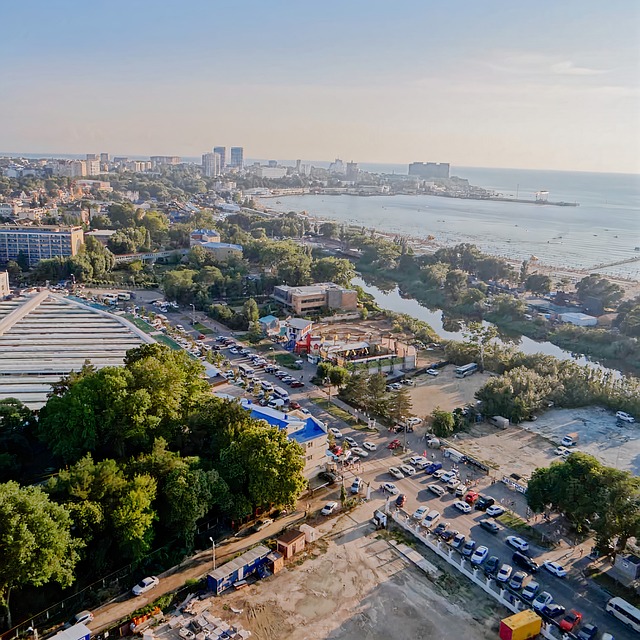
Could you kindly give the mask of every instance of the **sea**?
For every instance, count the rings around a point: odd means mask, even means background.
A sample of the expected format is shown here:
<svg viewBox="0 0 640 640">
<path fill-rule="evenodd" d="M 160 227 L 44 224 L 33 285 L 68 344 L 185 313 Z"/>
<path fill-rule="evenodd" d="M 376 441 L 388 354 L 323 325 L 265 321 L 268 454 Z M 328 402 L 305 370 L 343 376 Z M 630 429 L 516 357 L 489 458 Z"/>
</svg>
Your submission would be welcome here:
<svg viewBox="0 0 640 640">
<path fill-rule="evenodd" d="M 520 260 L 537 258 L 539 263 L 560 269 L 579 269 L 632 280 L 640 280 L 640 175 L 578 172 L 452 167 L 451 174 L 468 180 L 470 184 L 492 190 L 507 196 L 534 200 L 538 191 L 549 191 L 549 201 L 578 202 L 577 207 L 457 199 L 423 195 L 372 196 L 322 195 L 289 196 L 263 200 L 264 205 L 279 211 L 303 211 L 320 218 L 425 239 L 432 235 L 439 246 L 469 241 L 491 255 Z M 407 174 L 407 165 L 361 165 L 360 169 L 375 172 Z"/>
</svg>

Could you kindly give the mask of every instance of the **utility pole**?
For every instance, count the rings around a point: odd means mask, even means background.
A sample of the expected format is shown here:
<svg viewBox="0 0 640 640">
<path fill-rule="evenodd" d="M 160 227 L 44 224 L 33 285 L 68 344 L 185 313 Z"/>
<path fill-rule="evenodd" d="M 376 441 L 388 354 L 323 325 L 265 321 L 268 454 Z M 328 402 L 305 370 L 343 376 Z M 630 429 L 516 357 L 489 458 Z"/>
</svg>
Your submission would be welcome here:
<svg viewBox="0 0 640 640">
<path fill-rule="evenodd" d="M 190 305 L 192 309 L 192 326 L 196 325 L 195 324 L 195 306 L 192 302 Z"/>
<path fill-rule="evenodd" d="M 212 543 L 212 557 L 213 569 L 215 572 L 216 568 L 216 559 L 215 546 L 215 542 L 211 536 L 210 538 L 209 538 Z"/>
</svg>

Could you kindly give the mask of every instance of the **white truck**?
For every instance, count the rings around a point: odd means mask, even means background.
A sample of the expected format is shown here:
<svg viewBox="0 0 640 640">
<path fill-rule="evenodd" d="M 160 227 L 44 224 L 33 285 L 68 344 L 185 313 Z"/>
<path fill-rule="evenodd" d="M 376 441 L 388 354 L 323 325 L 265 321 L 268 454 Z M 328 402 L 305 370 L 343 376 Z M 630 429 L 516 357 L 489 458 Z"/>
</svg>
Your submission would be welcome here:
<svg viewBox="0 0 640 640">
<path fill-rule="evenodd" d="M 501 429 L 506 429 L 509 425 L 509 419 L 501 416 L 494 416 L 488 419 L 489 423 Z"/>
<path fill-rule="evenodd" d="M 562 446 L 569 447 L 577 445 L 579 438 L 579 434 L 574 432 L 564 436 L 561 442 Z"/>
</svg>

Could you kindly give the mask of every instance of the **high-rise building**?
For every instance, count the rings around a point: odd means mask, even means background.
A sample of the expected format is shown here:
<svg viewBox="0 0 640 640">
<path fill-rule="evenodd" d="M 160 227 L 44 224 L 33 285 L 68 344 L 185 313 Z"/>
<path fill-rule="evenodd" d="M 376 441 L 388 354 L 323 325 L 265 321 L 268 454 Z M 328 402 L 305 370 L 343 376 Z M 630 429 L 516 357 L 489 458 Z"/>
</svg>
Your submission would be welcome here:
<svg viewBox="0 0 640 640">
<path fill-rule="evenodd" d="M 16 260 L 21 253 L 27 257 L 30 265 L 34 265 L 41 260 L 59 257 L 75 256 L 84 242 L 84 236 L 82 227 L 45 226 L 7 226 L 0 226 L 0 263 L 6 263 L 10 260 Z"/>
<path fill-rule="evenodd" d="M 213 153 L 219 154 L 220 158 L 220 168 L 223 173 L 227 165 L 226 162 L 226 147 L 214 147 L 213 149 Z"/>
<path fill-rule="evenodd" d="M 221 175 L 221 161 L 220 154 L 216 153 L 206 153 L 202 155 L 202 163 L 203 173 L 205 177 L 216 177 Z"/>
<path fill-rule="evenodd" d="M 100 162 L 104 164 L 109 163 L 110 159 L 109 153 L 105 153 L 104 152 L 100 153 Z"/>
<path fill-rule="evenodd" d="M 414 162 L 409 165 L 409 169 L 408 171 L 409 175 L 416 176 L 423 178 L 449 178 L 450 167 L 449 163 L 419 162 Z"/>
<path fill-rule="evenodd" d="M 238 169 L 242 169 L 244 165 L 243 154 L 243 147 L 231 147 L 230 152 L 230 166 Z"/>
<path fill-rule="evenodd" d="M 153 168 L 166 165 L 177 165 L 181 163 L 181 158 L 178 156 L 151 156 L 150 160 L 152 164 Z"/>
<path fill-rule="evenodd" d="M 357 179 L 359 171 L 357 163 L 353 162 L 348 162 L 346 166 L 346 180 L 355 182 Z"/>
</svg>

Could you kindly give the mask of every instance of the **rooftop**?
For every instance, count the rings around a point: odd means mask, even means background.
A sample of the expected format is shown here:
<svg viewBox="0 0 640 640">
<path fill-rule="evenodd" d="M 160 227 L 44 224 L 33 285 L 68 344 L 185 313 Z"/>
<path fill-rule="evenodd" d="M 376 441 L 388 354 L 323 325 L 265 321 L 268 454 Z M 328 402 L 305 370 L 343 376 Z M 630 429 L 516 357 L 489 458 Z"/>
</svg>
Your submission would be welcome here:
<svg viewBox="0 0 640 640">
<path fill-rule="evenodd" d="M 126 351 L 146 343 L 155 342 L 152 338 L 123 318 L 52 292 L 45 290 L 35 294 L 0 302 L 0 399 L 12 397 L 21 401 L 34 410 L 45 405 L 52 384 L 72 371 L 79 371 L 87 361 L 97 368 L 122 365 Z"/>
<path fill-rule="evenodd" d="M 286 321 L 287 326 L 296 329 L 305 329 L 309 326 L 313 324 L 312 321 L 299 318 L 291 318 Z"/>
<path fill-rule="evenodd" d="M 197 246 L 202 246 L 206 248 L 228 248 L 235 249 L 240 251 L 244 250 L 243 249 L 242 245 L 219 242 L 204 242 Z"/>
</svg>

